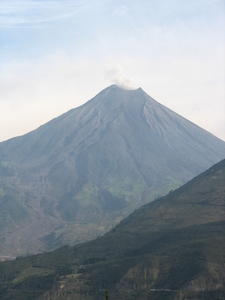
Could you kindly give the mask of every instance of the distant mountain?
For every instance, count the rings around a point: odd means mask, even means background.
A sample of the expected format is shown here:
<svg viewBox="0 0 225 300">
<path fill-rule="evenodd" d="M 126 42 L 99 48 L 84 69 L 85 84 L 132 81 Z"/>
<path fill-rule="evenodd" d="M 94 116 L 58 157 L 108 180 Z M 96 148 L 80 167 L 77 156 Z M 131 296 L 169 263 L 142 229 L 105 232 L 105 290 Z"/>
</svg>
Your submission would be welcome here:
<svg viewBox="0 0 225 300">
<path fill-rule="evenodd" d="M 180 300 L 189 299 L 216 300 L 225 298 L 225 173 L 225 159 L 175 191 L 140 208 L 125 219 L 113 229 L 102 237 L 92 241 L 74 246 L 65 246 L 53 252 L 22 258 L 0 264 L 0 299 L 68 299 L 91 300 L 104 299 L 105 290 L 109 290 L 109 299 L 141 299 L 146 300 L 167 299 Z"/>
<path fill-rule="evenodd" d="M 56 118 L 34 131 L 22 136 L 0 143 L 0 219 L 2 243 L 0 249 L 2 255 L 10 254 L 15 256 L 28 252 L 35 253 L 53 249 L 67 243 L 73 243 L 91 239 L 106 232 L 136 208 L 162 195 L 186 182 L 225 157 L 225 142 L 219 139 L 158 103 L 144 92 L 141 88 L 130 91 L 112 85 L 101 92 L 87 103 Z"/>
</svg>

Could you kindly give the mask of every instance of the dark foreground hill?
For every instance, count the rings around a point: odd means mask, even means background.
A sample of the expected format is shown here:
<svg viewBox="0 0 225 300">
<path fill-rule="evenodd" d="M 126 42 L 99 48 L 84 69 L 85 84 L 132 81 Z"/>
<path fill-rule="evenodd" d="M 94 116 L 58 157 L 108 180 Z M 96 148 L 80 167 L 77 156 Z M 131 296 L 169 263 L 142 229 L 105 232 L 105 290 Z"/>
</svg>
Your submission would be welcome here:
<svg viewBox="0 0 225 300">
<path fill-rule="evenodd" d="M 1 255 L 23 255 L 27 253 L 37 253 L 56 248 L 65 244 L 79 242 L 92 239 L 106 232 L 135 209 L 159 196 L 163 196 L 169 191 L 178 187 L 225 157 L 225 143 L 219 139 L 173 112 L 157 102 L 145 93 L 141 88 L 131 91 L 124 90 L 114 85 L 107 88 L 81 107 L 72 110 L 42 126 L 36 130 L 25 135 L 0 143 L 0 226 L 1 240 L 0 249 Z"/>
<path fill-rule="evenodd" d="M 224 299 L 225 295 L 225 159 L 175 191 L 142 207 L 134 212 L 113 229 L 102 237 L 93 241 L 71 247 L 65 246 L 53 252 L 24 258 L 18 258 L 13 261 L 4 262 L 0 264 L 1 299 L 85 299 L 94 300 L 105 299 L 105 289 L 109 290 L 109 299 L 172 299 Z"/>
</svg>

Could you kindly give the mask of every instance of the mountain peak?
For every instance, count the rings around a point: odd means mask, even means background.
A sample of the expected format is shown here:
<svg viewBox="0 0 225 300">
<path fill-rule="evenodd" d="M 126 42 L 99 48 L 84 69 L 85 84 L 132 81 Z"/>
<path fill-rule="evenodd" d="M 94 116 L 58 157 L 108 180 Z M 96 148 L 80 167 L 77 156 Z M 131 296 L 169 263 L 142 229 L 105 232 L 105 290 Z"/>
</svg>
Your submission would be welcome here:
<svg viewBox="0 0 225 300">
<path fill-rule="evenodd" d="M 142 88 L 141 87 L 137 88 L 132 88 L 134 89 L 130 88 L 125 88 L 125 87 L 114 84 L 111 85 L 107 88 L 117 88 L 122 90 L 129 91 L 142 90 Z"/>
<path fill-rule="evenodd" d="M 100 234 L 108 230 L 109 226 L 115 225 L 116 220 L 120 220 L 137 207 L 183 184 L 210 166 L 224 158 L 225 143 L 157 102 L 140 88 L 133 90 L 126 90 L 115 85 L 111 85 L 102 91 L 84 105 L 69 111 L 26 135 L 0 143 L 0 189 L 8 190 L 8 197 L 17 204 L 21 202 L 21 214 L 25 219 L 27 211 L 33 221 L 28 233 L 26 223 L 14 230 L 12 235 L 5 235 L 6 244 L 14 245 L 16 253 L 18 248 L 22 249 L 25 245 L 30 244 L 25 250 L 32 252 L 39 251 L 46 244 L 44 236 L 50 234 L 54 229 L 57 237 L 57 228 L 63 227 L 64 238 L 57 242 L 73 243 L 85 239 L 94 238 L 93 234 Z M 81 228 L 79 236 L 76 225 L 72 230 L 74 233 L 73 238 L 67 239 L 70 235 L 70 230 L 67 224 L 76 224 L 71 222 L 87 222 L 91 220 L 99 224 L 104 224 L 101 230 L 94 226 L 87 228 L 85 237 Z M 4 194 L 0 194 L 0 211 L 5 211 L 4 216 L 10 215 L 3 204 L 5 200 L 1 200 Z M 38 227 L 38 233 L 33 243 L 29 244 Z M 17 236 L 22 237 L 18 244 L 13 243 Z M 49 249 L 56 245 L 49 242 Z M 12 225 L 14 221 L 14 210 L 12 214 Z M 6 219 L 4 225 L 8 227 L 8 219 Z"/>
<path fill-rule="evenodd" d="M 112 109 L 117 109 L 122 106 L 124 107 L 128 105 L 137 106 L 138 104 L 139 108 L 136 107 L 136 109 L 140 110 L 142 106 L 146 101 L 146 100 L 150 103 L 151 101 L 155 103 L 156 104 L 157 102 L 152 98 L 141 88 L 140 87 L 136 89 L 130 90 L 132 89 L 124 89 L 124 88 L 114 84 L 111 85 L 104 89 L 88 102 L 88 103 L 93 102 L 93 105 L 97 106 L 103 104 L 108 106 L 108 113 L 112 113 Z"/>
</svg>

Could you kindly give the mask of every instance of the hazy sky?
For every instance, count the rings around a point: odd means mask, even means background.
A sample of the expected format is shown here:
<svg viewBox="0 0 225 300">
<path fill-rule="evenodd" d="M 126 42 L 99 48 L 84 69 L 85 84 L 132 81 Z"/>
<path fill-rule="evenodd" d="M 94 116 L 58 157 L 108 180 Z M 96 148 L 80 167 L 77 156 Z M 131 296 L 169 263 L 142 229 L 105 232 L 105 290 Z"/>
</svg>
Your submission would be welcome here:
<svg viewBox="0 0 225 300">
<path fill-rule="evenodd" d="M 113 83 L 131 89 L 141 87 L 156 100 L 225 141 L 225 0 L 219 0 L 87 0 L 0 0 L 0 141 L 28 132 L 55 117 L 82 104 Z"/>
</svg>

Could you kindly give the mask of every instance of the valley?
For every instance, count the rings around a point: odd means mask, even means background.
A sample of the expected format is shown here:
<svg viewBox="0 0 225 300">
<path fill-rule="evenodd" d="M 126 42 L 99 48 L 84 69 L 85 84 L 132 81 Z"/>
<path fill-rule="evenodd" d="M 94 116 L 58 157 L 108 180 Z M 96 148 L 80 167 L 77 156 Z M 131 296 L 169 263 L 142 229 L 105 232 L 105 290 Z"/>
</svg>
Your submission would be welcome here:
<svg viewBox="0 0 225 300">
<path fill-rule="evenodd" d="M 139 208 L 106 234 L 92 241 L 73 246 L 64 246 L 52 252 L 31 256 L 18 258 L 13 261 L 6 261 L 0 264 L 0 293 L 1 299 L 47 299 L 51 297 L 55 299 L 104 299 L 105 291 L 108 290 L 111 299 L 176 299 L 223 299 L 225 295 L 224 285 L 225 275 L 225 184 L 225 160 L 223 160 L 187 183 L 169 194 Z"/>
</svg>

